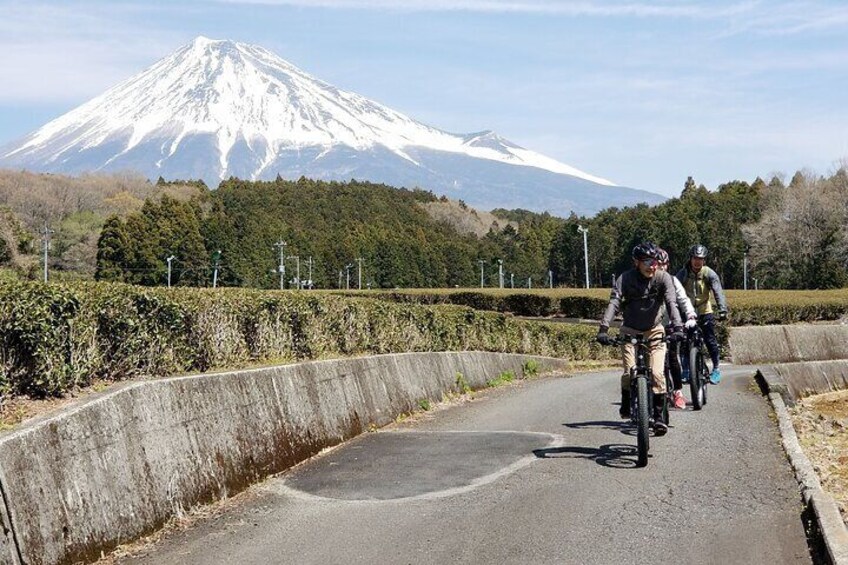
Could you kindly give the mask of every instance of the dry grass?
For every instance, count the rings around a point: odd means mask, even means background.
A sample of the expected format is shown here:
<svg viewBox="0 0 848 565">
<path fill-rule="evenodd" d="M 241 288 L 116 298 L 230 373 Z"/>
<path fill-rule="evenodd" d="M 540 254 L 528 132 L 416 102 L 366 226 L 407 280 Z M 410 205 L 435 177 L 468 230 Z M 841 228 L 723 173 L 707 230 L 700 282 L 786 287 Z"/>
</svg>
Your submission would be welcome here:
<svg viewBox="0 0 848 565">
<path fill-rule="evenodd" d="M 848 389 L 814 396 L 801 400 L 792 411 L 793 422 L 801 445 L 818 475 L 823 488 L 834 497 L 844 520 L 848 523 Z"/>
</svg>

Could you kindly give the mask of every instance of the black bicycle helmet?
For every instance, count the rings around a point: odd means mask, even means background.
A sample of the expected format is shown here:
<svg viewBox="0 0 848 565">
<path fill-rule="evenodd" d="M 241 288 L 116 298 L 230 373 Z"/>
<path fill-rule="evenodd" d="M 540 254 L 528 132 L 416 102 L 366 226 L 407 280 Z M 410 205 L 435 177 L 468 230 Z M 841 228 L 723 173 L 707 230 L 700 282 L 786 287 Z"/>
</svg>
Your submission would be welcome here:
<svg viewBox="0 0 848 565">
<path fill-rule="evenodd" d="M 657 259 L 657 252 L 658 248 L 651 242 L 644 242 L 635 246 L 632 251 L 632 258 L 638 260 L 649 258 Z"/>
<path fill-rule="evenodd" d="M 689 253 L 689 258 L 706 258 L 708 254 L 708 250 L 704 245 L 700 244 L 696 244 L 690 248 Z"/>
<path fill-rule="evenodd" d="M 665 250 L 661 248 L 657 248 L 657 252 L 656 256 L 657 260 L 660 264 L 669 264 L 669 254 Z"/>
</svg>

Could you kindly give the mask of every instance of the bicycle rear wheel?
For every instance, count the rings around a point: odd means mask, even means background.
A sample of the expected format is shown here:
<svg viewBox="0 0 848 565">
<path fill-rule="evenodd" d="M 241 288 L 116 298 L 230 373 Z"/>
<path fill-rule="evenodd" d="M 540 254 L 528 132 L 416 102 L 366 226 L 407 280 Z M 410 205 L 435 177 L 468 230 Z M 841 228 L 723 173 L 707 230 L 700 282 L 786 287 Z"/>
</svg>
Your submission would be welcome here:
<svg viewBox="0 0 848 565">
<path fill-rule="evenodd" d="M 693 410 L 700 410 L 705 403 L 704 394 L 704 377 L 702 368 L 704 364 L 703 357 L 700 350 L 697 346 L 693 345 L 689 350 L 690 384 L 690 388 Z"/>
<path fill-rule="evenodd" d="M 648 461 L 649 441 L 649 411 L 648 386 L 647 379 L 644 375 L 636 376 L 637 390 L 637 445 L 638 453 L 637 466 L 642 467 L 646 466 Z"/>
</svg>

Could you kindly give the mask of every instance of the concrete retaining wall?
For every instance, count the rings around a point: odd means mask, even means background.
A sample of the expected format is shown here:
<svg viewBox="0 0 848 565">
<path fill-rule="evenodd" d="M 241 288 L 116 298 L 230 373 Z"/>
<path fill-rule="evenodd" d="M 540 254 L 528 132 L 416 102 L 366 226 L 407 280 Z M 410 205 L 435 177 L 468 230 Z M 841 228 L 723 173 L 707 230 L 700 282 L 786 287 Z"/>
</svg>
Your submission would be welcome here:
<svg viewBox="0 0 848 565">
<path fill-rule="evenodd" d="M 812 325 L 804 325 L 730 327 L 729 343 L 733 362 L 740 364 L 783 363 L 841 359 L 848 359 L 848 326 L 834 324 Z"/>
<path fill-rule="evenodd" d="M 766 380 L 770 391 L 780 393 L 786 403 L 791 406 L 799 399 L 814 395 L 841 390 L 848 388 L 848 359 L 827 361 L 815 361 L 799 363 L 785 363 L 761 367 L 760 372 L 762 378 Z"/>
<path fill-rule="evenodd" d="M 462 352 L 405 354 L 316 362 L 219 374 L 184 377 L 131 383 L 49 418 L 29 424 L 0 438 L 0 482 L 5 500 L 0 515 L 6 534 L 0 541 L 0 563 L 55 564 L 95 558 L 114 547 L 155 530 L 172 517 L 196 505 L 232 495 L 249 485 L 373 427 L 391 423 L 399 414 L 416 409 L 420 400 L 440 401 L 444 392 L 455 388 L 456 375 L 461 372 L 471 388 L 484 388 L 486 381 L 509 369 L 519 376 L 526 359 L 537 359 L 547 368 L 565 369 L 568 363 L 557 359 L 494 353 Z"/>
</svg>

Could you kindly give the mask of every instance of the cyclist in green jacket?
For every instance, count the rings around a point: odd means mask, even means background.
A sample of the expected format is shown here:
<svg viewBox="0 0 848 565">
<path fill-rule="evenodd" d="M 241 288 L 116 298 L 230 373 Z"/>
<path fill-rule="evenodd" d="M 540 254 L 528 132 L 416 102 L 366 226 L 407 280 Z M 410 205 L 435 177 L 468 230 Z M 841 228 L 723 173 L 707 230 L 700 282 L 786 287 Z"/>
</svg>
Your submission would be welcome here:
<svg viewBox="0 0 848 565">
<path fill-rule="evenodd" d="M 683 285 L 698 315 L 698 324 L 703 333 L 704 339 L 710 354 L 713 368 L 710 378 L 711 384 L 719 384 L 721 377 L 719 366 L 719 347 L 715 333 L 715 317 L 713 313 L 713 307 L 710 299 L 712 293 L 718 308 L 718 320 L 726 320 L 728 309 L 719 276 L 711 269 L 705 265 L 708 250 L 704 245 L 696 244 L 689 250 L 689 259 L 685 267 L 678 272 L 676 276 Z M 684 366 L 684 379 L 688 378 L 689 366 Z"/>
</svg>

